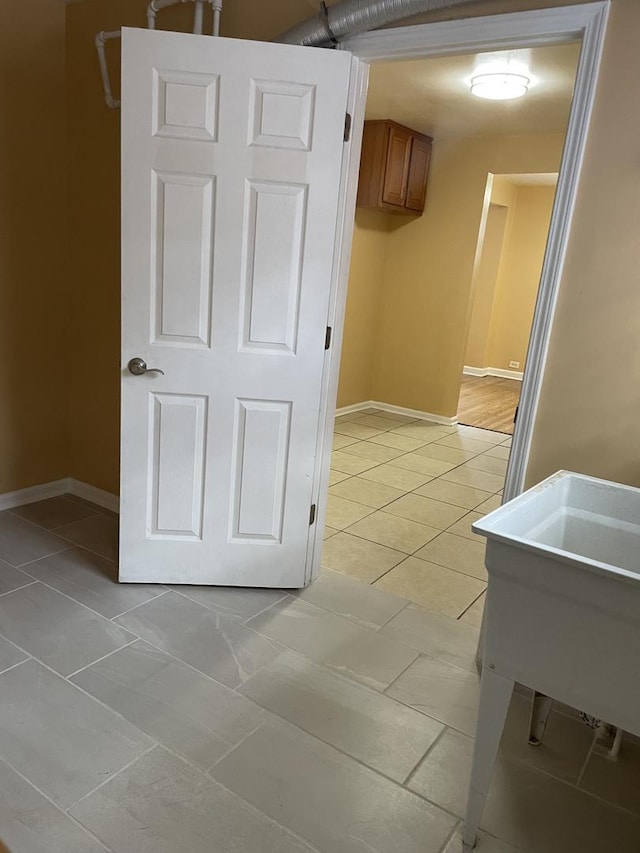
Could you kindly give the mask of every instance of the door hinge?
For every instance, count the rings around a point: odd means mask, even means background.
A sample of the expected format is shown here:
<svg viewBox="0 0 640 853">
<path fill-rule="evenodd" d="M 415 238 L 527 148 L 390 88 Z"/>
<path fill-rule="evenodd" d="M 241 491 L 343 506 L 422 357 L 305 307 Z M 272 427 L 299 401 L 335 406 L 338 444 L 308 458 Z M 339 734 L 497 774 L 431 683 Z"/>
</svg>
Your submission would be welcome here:
<svg viewBox="0 0 640 853">
<path fill-rule="evenodd" d="M 345 113 L 344 133 L 343 138 L 345 142 L 350 141 L 352 121 L 352 117 L 350 113 Z"/>
<path fill-rule="evenodd" d="M 517 405 L 514 414 L 513 423 L 515 424 L 517 421 L 519 406 L 520 405 Z"/>
<path fill-rule="evenodd" d="M 327 326 L 326 330 L 325 341 L 324 349 L 327 350 L 330 348 L 332 336 L 332 327 L 328 326 Z"/>
<path fill-rule="evenodd" d="M 316 516 L 316 504 L 312 504 L 310 509 L 309 524 L 310 526 L 314 524 Z"/>
</svg>

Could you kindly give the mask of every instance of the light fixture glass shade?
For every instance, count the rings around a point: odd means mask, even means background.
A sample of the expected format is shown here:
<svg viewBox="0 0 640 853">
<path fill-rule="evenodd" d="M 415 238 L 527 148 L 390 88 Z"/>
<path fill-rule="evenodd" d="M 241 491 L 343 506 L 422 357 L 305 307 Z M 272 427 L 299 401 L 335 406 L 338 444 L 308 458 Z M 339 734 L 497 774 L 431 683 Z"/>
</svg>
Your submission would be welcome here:
<svg viewBox="0 0 640 853">
<path fill-rule="evenodd" d="M 474 76 L 471 80 L 470 85 L 471 93 L 478 97 L 494 100 L 504 100 L 517 98 L 526 94 L 531 79 L 524 75 L 507 72 L 501 73 L 486 73 Z"/>
</svg>

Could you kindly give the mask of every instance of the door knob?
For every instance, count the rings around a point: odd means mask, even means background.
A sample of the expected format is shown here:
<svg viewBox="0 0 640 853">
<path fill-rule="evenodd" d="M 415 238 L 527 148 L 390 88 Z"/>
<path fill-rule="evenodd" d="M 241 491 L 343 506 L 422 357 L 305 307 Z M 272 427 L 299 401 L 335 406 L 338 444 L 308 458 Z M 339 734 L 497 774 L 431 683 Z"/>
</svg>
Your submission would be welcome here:
<svg viewBox="0 0 640 853">
<path fill-rule="evenodd" d="M 158 368 L 148 368 L 146 363 L 141 357 L 136 357 L 129 360 L 127 367 L 130 373 L 136 376 L 144 375 L 146 373 L 157 373 L 163 375 L 165 375 L 163 370 Z"/>
</svg>

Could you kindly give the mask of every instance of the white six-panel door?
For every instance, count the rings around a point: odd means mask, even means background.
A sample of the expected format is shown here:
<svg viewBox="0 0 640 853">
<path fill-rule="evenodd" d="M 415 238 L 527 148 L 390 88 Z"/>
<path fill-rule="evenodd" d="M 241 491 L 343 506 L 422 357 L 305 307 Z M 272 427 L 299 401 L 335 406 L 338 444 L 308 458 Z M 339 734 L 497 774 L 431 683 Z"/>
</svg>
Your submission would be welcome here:
<svg viewBox="0 0 640 853">
<path fill-rule="evenodd" d="M 120 581 L 298 587 L 304 584 L 327 317 L 338 206 L 350 59 L 349 53 L 165 32 L 127 29 L 123 33 L 122 195 L 123 203 L 122 419 Z M 133 375 L 126 367 L 132 357 L 162 371 Z"/>
</svg>

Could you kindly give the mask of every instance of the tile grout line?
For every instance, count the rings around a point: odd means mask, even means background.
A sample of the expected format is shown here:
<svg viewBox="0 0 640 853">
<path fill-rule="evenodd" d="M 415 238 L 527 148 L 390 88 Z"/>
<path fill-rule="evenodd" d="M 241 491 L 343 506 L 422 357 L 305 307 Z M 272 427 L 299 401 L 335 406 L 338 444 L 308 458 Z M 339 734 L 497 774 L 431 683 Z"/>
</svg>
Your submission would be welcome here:
<svg viewBox="0 0 640 853">
<path fill-rule="evenodd" d="M 294 722 L 263 706 L 258 705 L 265 713 L 274 716 L 279 723 L 292 728 L 315 741 L 317 741 L 363 768 L 399 788 L 449 814 L 453 813 L 434 802 L 405 787 L 404 783 L 390 776 L 381 770 L 368 764 L 362 759 L 348 752 L 342 748 L 318 735 L 311 732 Z M 245 743 L 247 739 L 261 728 L 269 723 L 269 720 L 265 720 L 240 742 L 232 747 L 224 756 L 214 763 L 208 773 L 217 781 L 212 772 L 218 764 Z M 443 731 L 438 734 L 435 741 L 439 740 L 447 726 L 440 721 L 435 720 L 427 715 L 421 714 L 426 718 L 443 726 Z M 431 744 L 418 762 L 419 765 L 435 745 Z M 408 706 L 404 706 L 416 713 L 422 713 Z M 362 686 L 367 687 L 361 682 L 356 682 Z M 384 696 L 384 694 L 373 691 L 380 695 Z M 393 701 L 392 697 L 385 697 Z"/>
<path fill-rule="evenodd" d="M 72 678 L 87 669 L 101 662 L 115 654 L 129 647 L 139 641 L 140 638 L 136 635 L 134 635 L 134 639 L 116 649 L 111 650 L 111 651 L 99 658 L 69 674 L 63 677 L 67 680 L 71 681 Z M 71 682 L 76 686 L 75 682 Z"/>
<path fill-rule="evenodd" d="M 442 729 L 431 745 L 428 748 L 422 757 L 421 757 L 402 783 L 402 787 L 409 789 L 408 786 L 425 760 L 440 741 L 449 728 L 446 724 L 442 724 Z M 418 792 L 412 791 L 413 794 Z"/>
<path fill-rule="evenodd" d="M 578 789 L 581 790 L 580 785 L 582 784 L 583 778 L 590 760 L 593 754 L 594 750 L 597 740 L 597 736 L 594 731 L 594 736 L 591 743 L 583 764 L 578 774 L 577 779 L 575 784 Z"/>
<path fill-rule="evenodd" d="M 453 432 L 442 436 L 442 435 L 435 438 L 430 441 L 426 441 L 418 447 L 411 450 L 404 451 L 386 462 L 379 463 L 375 466 L 371 466 L 371 468 L 378 467 L 383 464 L 388 464 L 393 465 L 394 461 L 415 453 L 419 450 L 425 447 L 436 444 L 443 447 L 449 447 L 453 450 L 460 450 L 464 452 L 472 453 L 469 458 L 455 464 L 452 464 L 449 469 L 433 476 L 434 480 L 456 469 L 465 465 L 469 462 L 488 452 L 490 450 L 501 445 L 497 443 L 484 442 L 487 444 L 487 449 L 476 452 L 470 451 L 465 451 L 464 448 L 456 448 L 452 446 L 439 444 L 439 443 L 448 437 L 457 434 Z M 359 457 L 358 454 L 349 453 L 349 448 L 356 444 L 368 441 L 369 439 L 358 439 L 351 444 L 336 450 L 344 452 L 357 458 L 368 458 L 366 457 Z M 378 434 L 383 434 L 394 431 L 388 430 Z M 445 462 L 445 460 L 436 460 L 433 461 L 440 461 Z M 371 462 L 374 460 L 369 457 Z M 503 475 L 494 475 L 498 477 Z M 364 469 L 365 471 L 372 469 Z M 478 471 L 482 469 L 474 469 Z M 426 474 L 424 476 L 432 476 Z M 482 491 L 490 491 L 485 489 Z M 412 470 L 410 469 L 402 469 L 405 470 Z M 492 473 L 490 472 L 482 472 L 485 473 Z M 425 458 L 431 458 L 426 456 L 425 456 Z"/>
<path fill-rule="evenodd" d="M 273 817 L 262 811 L 256 806 L 219 780 L 208 770 L 204 774 L 225 791 L 233 796 L 249 807 L 252 812 L 265 818 L 270 824 L 283 830 L 291 836 L 309 847 L 313 853 L 324 853 L 312 841 L 289 827 L 276 821 Z"/>
<path fill-rule="evenodd" d="M 33 579 L 13 589 L 0 593 L 0 598 L 11 595 L 13 593 L 24 589 L 37 583 L 37 579 Z M 32 576 L 26 575 L 27 579 Z"/>
<path fill-rule="evenodd" d="M 142 606 L 140 603 L 133 608 L 113 617 L 108 617 L 88 605 L 53 586 L 49 583 L 38 578 L 34 577 L 33 582 L 17 589 L 22 589 L 33 585 L 38 584 L 62 596 L 77 605 L 93 613 L 101 619 L 111 622 L 114 620 L 136 608 Z M 171 590 L 165 590 L 142 604 L 148 603 L 156 598 L 160 597 Z M 8 595 L 19 590 L 12 590 L 1 595 Z M 126 630 L 123 626 L 118 626 Z M 135 633 L 131 631 L 128 633 Z"/>
<path fill-rule="evenodd" d="M 394 679 L 381 691 L 382 695 L 386 696 L 398 702 L 406 707 L 412 707 L 411 705 L 393 697 L 388 696 L 387 692 L 409 669 L 424 653 L 417 650 L 412 650 L 416 652 L 416 656 Z M 434 720 L 437 722 L 442 722 L 438 720 Z M 419 709 L 413 708 L 414 711 Z M 431 657 L 430 655 L 426 655 L 427 657 Z M 431 719 L 436 719 L 434 718 L 428 717 Z M 424 716 L 430 716 L 425 714 Z"/>
<path fill-rule="evenodd" d="M 281 603 L 286 597 L 293 597 L 290 593 L 285 590 L 280 598 L 266 605 L 260 610 L 246 617 L 242 614 L 238 614 L 221 610 L 214 607 L 208 607 L 180 590 L 178 590 L 173 587 L 169 587 L 166 591 L 175 593 L 190 602 L 197 604 L 212 613 L 222 616 L 227 616 L 231 618 L 239 619 L 241 624 L 245 626 L 248 621 L 253 618 L 264 613 L 276 604 Z M 237 587 L 233 589 L 254 589 L 251 587 Z M 281 588 L 273 587 L 275 588 L 263 588 L 266 589 L 273 589 L 274 593 Z M 212 585 L 211 589 L 217 588 Z M 130 611 L 124 612 L 129 614 Z"/>
<path fill-rule="evenodd" d="M 25 663 L 29 660 L 34 659 L 30 656 L 0 671 L 0 676 L 3 675 L 11 670 L 16 668 L 21 665 Z M 20 649 L 21 652 L 25 650 Z M 0 635 L 3 636 L 5 635 Z"/>
<path fill-rule="evenodd" d="M 448 848 L 451 843 L 455 838 L 458 831 L 462 829 L 465 822 L 458 819 L 444 845 L 438 853 L 447 853 Z M 518 853 L 515 850 L 514 853 Z"/>
<path fill-rule="evenodd" d="M 24 572 L 26 571 L 28 566 L 45 559 L 55 556 L 71 549 L 72 546 L 68 546 L 52 552 L 44 554 L 36 558 L 17 565 L 14 565 L 5 560 L 11 566 Z M 67 540 L 63 540 L 66 546 Z M 37 528 L 39 530 L 44 530 L 43 528 Z"/>
<path fill-rule="evenodd" d="M 44 501 L 53 500 L 58 498 L 62 498 L 73 506 L 75 502 L 68 501 L 63 494 L 49 498 L 45 498 L 5 510 L 15 517 L 28 522 L 43 530 L 52 533 L 60 527 L 70 524 L 79 522 L 102 514 L 96 510 L 83 517 L 70 522 L 66 522 L 56 527 L 46 527 L 45 525 L 21 515 L 14 511 L 24 506 L 30 506 L 36 503 L 40 503 Z"/>
<path fill-rule="evenodd" d="M 170 588 L 166 587 L 156 595 L 151 597 L 146 601 L 138 604 L 111 617 L 103 617 L 108 619 L 113 622 L 113 621 L 122 617 L 123 616 L 128 614 L 145 604 L 148 604 L 162 597 L 172 591 Z M 159 587 L 164 585 L 158 584 Z M 135 633 L 132 630 L 131 633 Z"/>
<path fill-rule="evenodd" d="M 219 687 L 221 687 L 233 693 L 236 693 L 236 688 L 233 688 L 213 677 L 213 676 L 198 669 L 192 664 L 189 663 L 176 655 L 161 647 L 145 637 L 135 633 L 136 632 L 131 629 L 126 628 L 127 631 L 135 636 L 136 640 L 144 643 L 154 649 L 155 651 L 165 655 L 185 667 L 194 672 L 200 676 L 212 681 Z M 268 639 L 251 629 L 247 629 L 263 639 Z M 74 686 L 79 686 L 74 683 Z M 201 607 L 203 605 L 197 605 Z M 113 618 L 119 618 L 118 616 Z M 120 651 L 118 649 L 114 651 Z M 109 705 L 104 707 L 110 707 Z M 284 648 L 289 648 L 285 646 Z"/>
<path fill-rule="evenodd" d="M 58 812 L 64 817 L 70 819 L 74 824 L 80 828 L 103 847 L 105 851 L 112 853 L 111 848 L 109 848 L 90 830 L 81 823 L 74 817 L 66 812 L 63 807 L 58 804 L 48 795 L 29 779 L 9 761 L 3 756 L 1 760 L 18 776 L 31 788 L 32 788 L 52 806 Z"/>
<path fill-rule="evenodd" d="M 392 621 L 398 616 L 406 610 L 410 605 L 415 603 L 410 600 L 406 598 L 405 602 L 401 608 L 377 627 L 375 632 L 378 633 Z M 390 595 L 395 595 L 395 593 L 387 593 Z M 374 584 L 369 584 L 370 586 L 374 586 Z"/>
<path fill-rule="evenodd" d="M 92 789 L 73 802 L 64 812 L 70 816 L 71 809 L 75 808 L 88 797 L 95 793 L 110 782 L 116 778 L 122 773 L 138 761 L 158 747 L 163 746 L 152 738 L 148 738 L 153 741 L 150 746 L 144 750 L 121 768 L 114 772 Z M 145 737 L 149 737 L 146 733 L 140 730 Z M 110 708 L 109 710 L 115 710 Z M 132 725 L 127 719 L 130 725 Z"/>
<path fill-rule="evenodd" d="M 74 548 L 80 548 L 113 564 L 117 565 L 117 561 L 105 556 L 105 555 L 87 546 L 70 539 L 58 533 L 56 535 L 65 541 L 71 543 L 71 547 L 62 550 L 70 550 Z M 54 552 L 58 554 L 62 552 Z M 52 554 L 47 556 L 53 556 Z"/>
<path fill-rule="evenodd" d="M 479 600 L 483 595 L 485 595 L 487 590 L 486 589 L 481 593 L 480 593 L 456 619 L 455 621 L 460 621 L 464 616 Z"/>
</svg>

